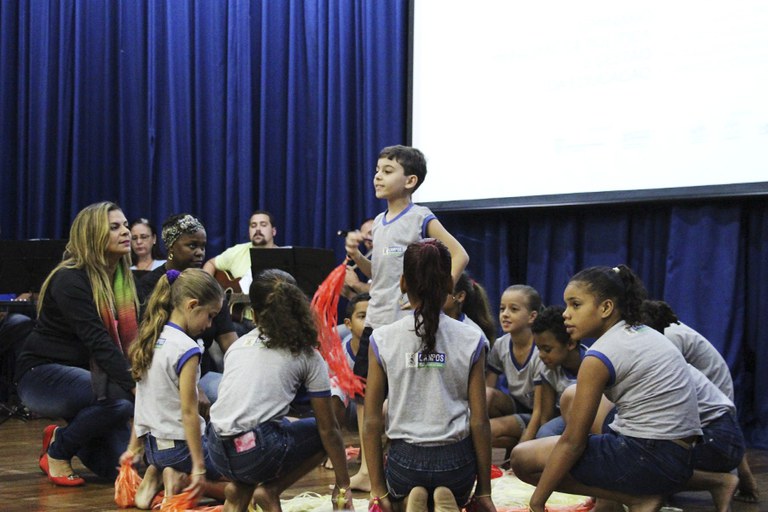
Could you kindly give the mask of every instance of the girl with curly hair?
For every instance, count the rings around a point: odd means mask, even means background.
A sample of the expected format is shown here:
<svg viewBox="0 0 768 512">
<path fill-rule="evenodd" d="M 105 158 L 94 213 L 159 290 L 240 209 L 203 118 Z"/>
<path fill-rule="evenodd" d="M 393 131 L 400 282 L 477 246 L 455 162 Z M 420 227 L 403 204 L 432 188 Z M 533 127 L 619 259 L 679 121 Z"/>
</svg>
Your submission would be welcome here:
<svg viewBox="0 0 768 512">
<path fill-rule="evenodd" d="M 332 407 L 330 380 L 327 365 L 318 351 L 318 334 L 308 300 L 291 275 L 276 269 L 268 269 L 254 276 L 249 295 L 255 318 L 256 328 L 236 341 L 225 354 L 225 369 L 220 386 L 218 399 L 211 409 L 211 419 L 207 434 L 212 461 L 218 470 L 233 482 L 226 487 L 224 511 L 246 511 L 250 503 L 260 506 L 266 512 L 280 512 L 280 493 L 322 462 L 327 453 L 333 465 L 336 481 L 332 496 L 334 508 L 352 508 L 352 497 L 347 491 L 349 480 L 342 437 Z M 316 417 L 289 422 L 286 416 L 298 390 L 302 385 L 306 390 Z"/>
</svg>

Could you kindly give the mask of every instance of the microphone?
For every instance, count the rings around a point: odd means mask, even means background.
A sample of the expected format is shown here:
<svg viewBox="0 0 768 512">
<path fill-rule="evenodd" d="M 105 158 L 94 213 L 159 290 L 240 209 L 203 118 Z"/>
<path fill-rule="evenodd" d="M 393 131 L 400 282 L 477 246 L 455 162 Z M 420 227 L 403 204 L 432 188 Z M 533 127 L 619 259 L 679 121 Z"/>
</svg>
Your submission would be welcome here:
<svg viewBox="0 0 768 512">
<path fill-rule="evenodd" d="M 354 230 L 345 230 L 339 229 L 336 233 L 338 237 L 345 238 L 346 238 L 349 232 Z M 353 269 L 357 267 L 356 263 L 350 259 L 347 259 L 346 263 L 348 267 L 353 268 Z"/>
</svg>

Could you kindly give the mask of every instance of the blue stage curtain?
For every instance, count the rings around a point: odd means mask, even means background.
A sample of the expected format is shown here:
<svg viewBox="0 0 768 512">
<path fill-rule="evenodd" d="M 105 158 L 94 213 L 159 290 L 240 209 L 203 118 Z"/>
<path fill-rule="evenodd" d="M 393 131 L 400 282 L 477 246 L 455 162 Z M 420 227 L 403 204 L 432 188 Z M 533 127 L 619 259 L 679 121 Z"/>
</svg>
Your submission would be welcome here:
<svg viewBox="0 0 768 512">
<path fill-rule="evenodd" d="M 351 229 L 380 209 L 371 184 L 378 152 L 383 146 L 405 142 L 407 72 L 407 1 L 248 0 L 146 1 L 23 0 L 0 3 L 0 154 L 2 165 L 1 203 L 17 212 L 0 218 L 4 238 L 66 237 L 72 218 L 85 204 L 106 199 L 118 201 L 129 219 L 144 215 L 158 224 L 170 214 L 186 211 L 199 216 L 208 229 L 209 257 L 247 238 L 247 221 L 253 209 L 267 209 L 275 214 L 278 244 L 335 247 L 341 260 L 344 244 L 334 236 L 337 229 Z"/>
<path fill-rule="evenodd" d="M 199 216 L 208 229 L 210 257 L 246 238 L 246 223 L 252 209 L 270 209 L 276 216 L 277 244 L 334 247 L 340 260 L 344 247 L 335 230 L 352 228 L 384 208 L 373 194 L 372 181 L 377 153 L 382 146 L 406 142 L 408 0 L 195 0 L 187 2 L 152 0 L 19 0 L 0 2 L 0 225 L 3 238 L 65 237 L 74 214 L 88 203 L 108 199 L 120 202 L 129 218 L 146 216 L 159 223 L 170 214 L 186 211 Z M 706 335 L 726 357 L 735 379 L 740 419 L 752 446 L 768 447 L 768 372 L 760 371 L 768 360 L 768 343 L 762 321 L 768 317 L 768 206 L 764 201 L 732 200 L 674 205 L 600 206 L 522 210 L 438 213 L 439 218 L 470 252 L 470 274 L 487 288 L 494 310 L 505 286 L 527 282 L 539 290 L 546 304 L 562 303 L 562 292 L 571 275 L 589 265 L 627 263 L 642 277 L 652 296 L 670 301 L 681 319 Z M 439 170 L 431 169 L 430 179 L 439 179 Z"/>
<path fill-rule="evenodd" d="M 759 371 L 768 359 L 768 338 L 761 323 L 768 315 L 768 207 L 765 201 L 744 199 L 680 205 L 648 204 L 633 206 L 604 205 L 495 212 L 437 212 L 441 221 L 464 245 L 471 257 L 469 272 L 487 289 L 495 313 L 503 289 L 512 284 L 527 283 L 539 291 L 545 304 L 563 304 L 563 292 L 571 275 L 587 266 L 627 264 L 643 279 L 651 297 L 668 301 L 681 320 L 706 336 L 726 359 L 734 379 L 739 417 L 750 445 L 768 449 L 768 398 L 763 391 L 768 388 L 768 373 Z"/>
</svg>

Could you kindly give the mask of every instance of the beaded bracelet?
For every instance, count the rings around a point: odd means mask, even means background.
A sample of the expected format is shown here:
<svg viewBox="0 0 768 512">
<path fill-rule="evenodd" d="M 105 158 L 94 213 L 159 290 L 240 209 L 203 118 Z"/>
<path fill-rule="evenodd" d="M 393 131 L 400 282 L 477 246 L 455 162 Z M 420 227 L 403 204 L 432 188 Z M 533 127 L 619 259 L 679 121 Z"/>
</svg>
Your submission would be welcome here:
<svg viewBox="0 0 768 512">
<path fill-rule="evenodd" d="M 346 495 L 347 489 L 345 488 L 340 487 L 339 492 L 337 498 L 337 505 L 339 508 L 343 508 L 346 503 Z"/>
<path fill-rule="evenodd" d="M 491 496 L 490 492 L 489 494 L 483 495 L 479 495 L 475 494 L 474 497 L 476 498 L 491 497 Z"/>
<path fill-rule="evenodd" d="M 376 500 L 380 500 L 385 498 L 388 497 L 389 493 L 387 492 L 381 496 L 374 496 L 372 493 L 370 496 L 371 499 Z"/>
<path fill-rule="evenodd" d="M 207 474 L 207 470 L 205 469 L 200 470 L 191 472 L 191 475 L 198 476 L 206 475 Z"/>
</svg>

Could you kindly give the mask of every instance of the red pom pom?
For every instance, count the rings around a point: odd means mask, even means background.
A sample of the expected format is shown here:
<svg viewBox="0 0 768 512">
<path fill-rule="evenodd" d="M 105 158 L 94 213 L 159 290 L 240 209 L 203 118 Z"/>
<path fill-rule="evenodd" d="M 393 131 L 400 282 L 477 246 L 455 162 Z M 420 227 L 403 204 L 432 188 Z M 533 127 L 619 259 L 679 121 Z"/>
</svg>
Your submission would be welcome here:
<svg viewBox="0 0 768 512">
<path fill-rule="evenodd" d="M 311 306 L 315 314 L 321 353 L 341 389 L 350 397 L 364 394 L 364 384 L 362 379 L 354 374 L 348 364 L 337 329 L 338 311 L 338 304 L 346 273 L 346 261 L 332 271 L 318 288 L 311 302 Z"/>
<path fill-rule="evenodd" d="M 142 479 L 130 461 L 121 464 L 118 475 L 115 481 L 115 503 L 121 508 L 130 508 L 135 506 L 135 496 Z"/>
</svg>

